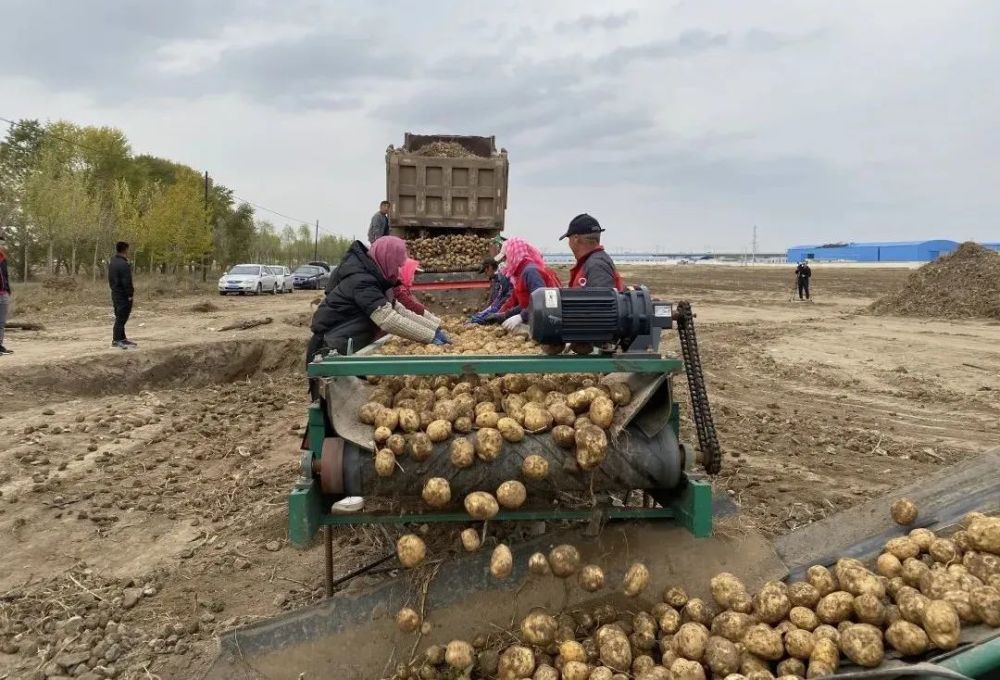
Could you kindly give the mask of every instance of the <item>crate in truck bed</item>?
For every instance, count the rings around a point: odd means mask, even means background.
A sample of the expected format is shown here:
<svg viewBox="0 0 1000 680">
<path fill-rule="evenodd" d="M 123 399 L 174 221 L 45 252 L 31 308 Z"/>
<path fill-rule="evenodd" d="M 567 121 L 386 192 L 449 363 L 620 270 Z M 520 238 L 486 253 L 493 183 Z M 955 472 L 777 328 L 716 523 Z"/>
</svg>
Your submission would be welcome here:
<svg viewBox="0 0 1000 680">
<path fill-rule="evenodd" d="M 394 232 L 405 237 L 428 236 L 438 233 L 440 229 L 474 230 L 492 235 L 503 230 L 507 199 L 508 163 L 506 150 L 497 151 L 494 137 L 447 135 L 417 135 L 406 132 L 403 147 L 387 147 L 386 159 L 387 198 L 392 204 L 390 220 Z"/>
</svg>

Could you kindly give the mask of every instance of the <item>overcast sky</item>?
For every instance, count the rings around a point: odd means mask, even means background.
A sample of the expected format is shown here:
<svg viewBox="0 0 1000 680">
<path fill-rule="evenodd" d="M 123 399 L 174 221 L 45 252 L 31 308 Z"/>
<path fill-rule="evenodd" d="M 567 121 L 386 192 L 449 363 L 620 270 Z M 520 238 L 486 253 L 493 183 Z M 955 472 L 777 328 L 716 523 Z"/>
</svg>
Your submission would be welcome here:
<svg viewBox="0 0 1000 680">
<path fill-rule="evenodd" d="M 784 248 L 794 243 L 933 238 L 1000 240 L 1000 2 L 986 1 L 812 1 L 534 2 L 361 2 L 193 0 L 0 0 L 0 116 L 114 125 L 126 131 L 135 152 L 167 157 L 207 171 L 242 197 L 343 235 L 362 235 L 385 190 L 384 151 L 407 131 L 496 135 L 511 162 L 508 232 L 531 236 L 543 249 L 559 249 L 556 239 L 572 216 L 586 210 L 600 219 L 611 248 L 741 250 L 750 244 L 753 225 L 758 225 L 761 250 Z M 287 219 L 260 213 L 282 227 Z"/>
</svg>

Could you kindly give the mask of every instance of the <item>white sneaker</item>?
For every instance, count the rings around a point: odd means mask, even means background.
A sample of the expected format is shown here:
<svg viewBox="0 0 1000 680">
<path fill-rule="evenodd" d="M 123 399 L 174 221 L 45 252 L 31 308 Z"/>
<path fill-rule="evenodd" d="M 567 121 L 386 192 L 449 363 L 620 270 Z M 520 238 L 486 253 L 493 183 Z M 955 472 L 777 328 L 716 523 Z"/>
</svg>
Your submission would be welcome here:
<svg viewBox="0 0 1000 680">
<path fill-rule="evenodd" d="M 364 509 L 364 497 L 347 497 L 336 502 L 332 505 L 332 512 L 338 514 L 346 514 L 358 512 Z"/>
</svg>

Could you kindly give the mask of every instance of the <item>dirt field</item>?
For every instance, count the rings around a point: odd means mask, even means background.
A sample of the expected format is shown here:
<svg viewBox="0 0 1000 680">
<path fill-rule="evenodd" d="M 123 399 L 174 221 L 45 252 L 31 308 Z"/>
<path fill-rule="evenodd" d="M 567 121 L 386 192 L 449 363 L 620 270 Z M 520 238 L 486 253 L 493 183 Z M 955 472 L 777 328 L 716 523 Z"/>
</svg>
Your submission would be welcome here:
<svg viewBox="0 0 1000 680">
<path fill-rule="evenodd" d="M 110 348 L 110 305 L 86 303 L 86 296 L 23 291 L 13 318 L 45 324 L 44 332 L 9 332 L 7 345 L 17 353 L 0 359 L 0 549 L 6 569 L 0 571 L 0 679 L 42 677 L 194 678 L 212 660 L 217 633 L 318 599 L 323 566 L 318 548 L 301 553 L 286 544 L 284 497 L 294 479 L 307 397 L 300 371 L 312 293 L 244 299 L 163 292 L 153 299 L 139 291 L 129 333 L 140 349 L 127 352 Z M 812 303 L 793 302 L 791 269 L 697 266 L 626 269 L 629 281 L 646 281 L 661 297 L 692 299 L 720 439 L 728 457 L 716 485 L 741 505 L 748 521 L 769 535 L 784 533 L 1000 443 L 1000 323 L 928 321 L 858 314 L 858 310 L 909 275 L 902 269 L 814 269 Z M 335 571 L 340 574 L 389 548 L 388 536 L 379 531 L 344 529 L 337 538 Z M 272 323 L 243 331 L 217 331 L 226 324 L 268 316 Z M 385 573 L 354 581 L 350 588 L 362 588 Z M 211 303 L 206 311 L 191 311 L 197 303 Z"/>
</svg>

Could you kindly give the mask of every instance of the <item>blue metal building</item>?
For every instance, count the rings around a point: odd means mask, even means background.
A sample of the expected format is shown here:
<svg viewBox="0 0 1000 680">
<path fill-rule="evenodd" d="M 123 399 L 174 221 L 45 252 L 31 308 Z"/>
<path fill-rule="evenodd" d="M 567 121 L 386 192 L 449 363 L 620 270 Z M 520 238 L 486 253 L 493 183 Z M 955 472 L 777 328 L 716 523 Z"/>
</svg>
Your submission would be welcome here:
<svg viewBox="0 0 1000 680">
<path fill-rule="evenodd" d="M 787 250 L 787 258 L 789 262 L 797 262 L 805 260 L 826 261 L 889 262 L 930 262 L 957 249 L 959 243 L 951 240 L 929 240 L 902 242 L 844 243 L 793 246 Z"/>
</svg>

